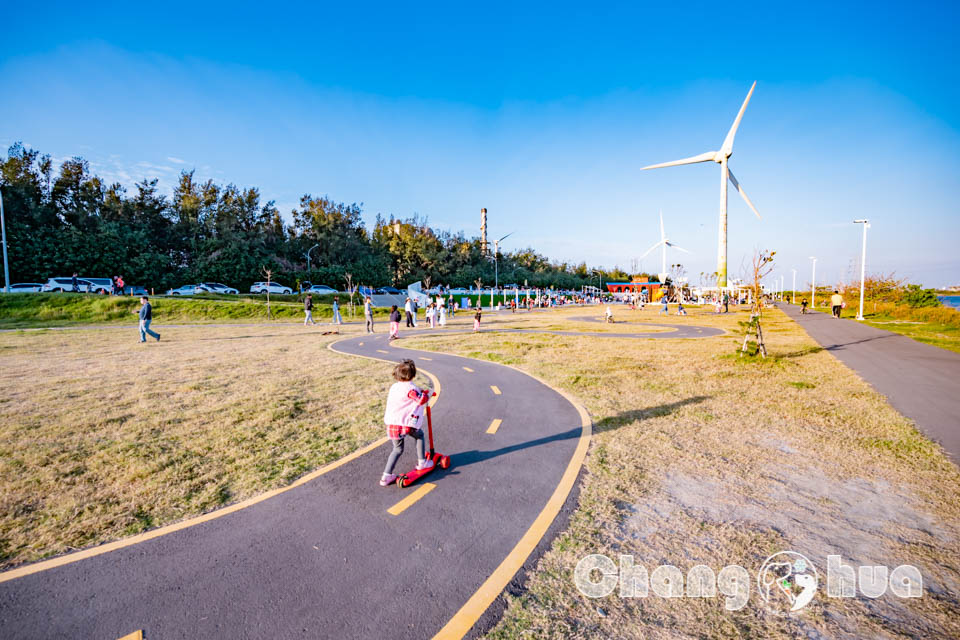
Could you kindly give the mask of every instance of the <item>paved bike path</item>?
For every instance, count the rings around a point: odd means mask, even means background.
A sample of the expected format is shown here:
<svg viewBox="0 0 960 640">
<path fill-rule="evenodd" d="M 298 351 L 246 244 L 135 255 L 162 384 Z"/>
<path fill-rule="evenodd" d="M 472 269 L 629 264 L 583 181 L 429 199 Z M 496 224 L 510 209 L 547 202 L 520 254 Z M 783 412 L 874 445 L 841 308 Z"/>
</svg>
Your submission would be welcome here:
<svg viewBox="0 0 960 640">
<path fill-rule="evenodd" d="M 390 447 L 387 443 L 320 477 L 244 509 L 134 545 L 0 583 L 0 638 L 117 638 L 141 628 L 148 638 L 430 638 L 439 631 L 507 557 L 544 509 L 576 452 L 584 430 L 581 414 L 566 398 L 533 378 L 511 368 L 449 355 L 394 348 L 381 335 L 348 339 L 335 344 L 336 351 L 395 361 L 408 356 L 440 379 L 442 387 L 434 412 L 436 448 L 454 459 L 450 471 L 438 470 L 424 479 L 435 488 L 397 516 L 386 511 L 418 488 L 381 488 L 377 484 Z M 410 443 L 397 468 L 406 471 L 416 460 Z M 486 432 L 495 418 L 503 421 L 493 435 Z"/>
<path fill-rule="evenodd" d="M 960 354 L 916 341 L 900 334 L 876 328 L 851 320 L 834 318 L 830 315 L 818 312 L 801 313 L 798 306 L 783 304 L 779 307 L 801 325 L 813 339 L 852 369 L 888 399 L 892 406 L 916 423 L 917 427 L 929 437 L 941 444 L 948 455 L 956 463 L 960 463 Z"/>
</svg>

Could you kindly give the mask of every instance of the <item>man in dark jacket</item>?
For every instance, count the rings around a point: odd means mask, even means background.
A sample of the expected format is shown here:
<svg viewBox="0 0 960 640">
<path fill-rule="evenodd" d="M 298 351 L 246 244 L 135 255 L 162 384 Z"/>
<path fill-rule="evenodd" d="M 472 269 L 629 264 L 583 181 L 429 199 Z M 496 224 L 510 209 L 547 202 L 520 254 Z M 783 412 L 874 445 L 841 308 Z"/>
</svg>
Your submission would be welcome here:
<svg viewBox="0 0 960 640">
<path fill-rule="evenodd" d="M 159 342 L 161 335 L 150 330 L 150 325 L 152 321 L 152 308 L 147 296 L 140 297 L 141 308 L 137 311 L 132 312 L 139 315 L 140 342 L 144 343 L 148 334 L 153 337 Z"/>
<path fill-rule="evenodd" d="M 316 324 L 312 317 L 312 309 L 313 305 L 312 294 L 308 293 L 304 301 L 304 305 L 305 317 L 304 325 L 310 324 L 314 325 Z"/>
</svg>

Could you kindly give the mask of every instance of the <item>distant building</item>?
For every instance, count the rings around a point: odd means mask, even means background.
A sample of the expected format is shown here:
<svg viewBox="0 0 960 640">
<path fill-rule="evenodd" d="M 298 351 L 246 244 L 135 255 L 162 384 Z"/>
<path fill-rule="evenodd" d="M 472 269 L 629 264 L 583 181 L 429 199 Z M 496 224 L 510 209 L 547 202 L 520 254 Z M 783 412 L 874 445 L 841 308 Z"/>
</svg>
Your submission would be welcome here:
<svg viewBox="0 0 960 640">
<path fill-rule="evenodd" d="M 631 282 L 609 282 L 605 283 L 608 291 L 612 293 L 641 292 L 646 291 L 648 299 L 653 299 L 653 294 L 663 285 L 658 281 L 650 281 L 647 276 L 634 278 Z"/>
</svg>

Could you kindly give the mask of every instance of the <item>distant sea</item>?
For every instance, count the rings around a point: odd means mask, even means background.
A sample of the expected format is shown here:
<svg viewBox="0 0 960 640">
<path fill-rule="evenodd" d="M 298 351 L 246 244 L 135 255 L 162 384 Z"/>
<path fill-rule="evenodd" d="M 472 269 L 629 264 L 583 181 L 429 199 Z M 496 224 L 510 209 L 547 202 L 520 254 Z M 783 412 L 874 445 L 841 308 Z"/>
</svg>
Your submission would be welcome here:
<svg viewBox="0 0 960 640">
<path fill-rule="evenodd" d="M 939 299 L 943 305 L 948 306 L 955 308 L 960 309 L 960 295 L 951 295 L 947 296 L 939 296 Z"/>
</svg>

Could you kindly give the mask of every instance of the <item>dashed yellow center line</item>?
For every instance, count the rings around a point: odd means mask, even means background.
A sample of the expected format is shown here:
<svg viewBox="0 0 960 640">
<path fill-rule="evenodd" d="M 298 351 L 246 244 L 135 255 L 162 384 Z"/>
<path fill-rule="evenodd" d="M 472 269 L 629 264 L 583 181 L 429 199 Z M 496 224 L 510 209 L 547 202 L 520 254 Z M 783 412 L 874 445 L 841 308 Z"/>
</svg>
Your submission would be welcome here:
<svg viewBox="0 0 960 640">
<path fill-rule="evenodd" d="M 426 357 L 421 356 L 422 361 L 423 360 L 432 361 L 432 358 Z"/>
<path fill-rule="evenodd" d="M 360 342 L 359 341 L 358 346 L 363 346 L 364 344 L 364 342 Z"/>
<path fill-rule="evenodd" d="M 502 419 L 494 419 L 486 431 L 487 434 L 495 434 L 499 428 L 502 422 Z"/>
<path fill-rule="evenodd" d="M 468 367 L 464 366 L 461 368 L 467 372 L 473 373 L 474 371 L 474 370 Z"/>
<path fill-rule="evenodd" d="M 137 630 L 118 639 L 119 640 L 143 640 L 143 635 L 142 630 Z"/>
<path fill-rule="evenodd" d="M 398 502 L 388 510 L 389 514 L 396 516 L 400 514 L 422 498 L 437 486 L 432 483 L 426 483 Z"/>
<path fill-rule="evenodd" d="M 377 349 L 376 351 L 380 353 L 386 354 L 390 353 L 389 352 L 385 350 Z"/>
<path fill-rule="evenodd" d="M 492 391 L 495 395 L 501 395 L 501 392 L 499 388 L 495 385 L 491 385 L 490 387 Z"/>
</svg>

